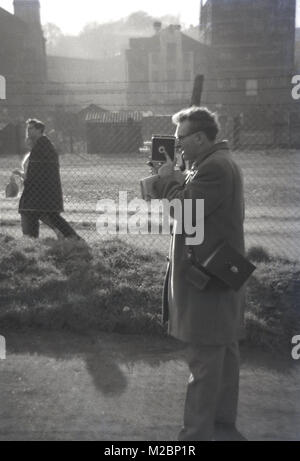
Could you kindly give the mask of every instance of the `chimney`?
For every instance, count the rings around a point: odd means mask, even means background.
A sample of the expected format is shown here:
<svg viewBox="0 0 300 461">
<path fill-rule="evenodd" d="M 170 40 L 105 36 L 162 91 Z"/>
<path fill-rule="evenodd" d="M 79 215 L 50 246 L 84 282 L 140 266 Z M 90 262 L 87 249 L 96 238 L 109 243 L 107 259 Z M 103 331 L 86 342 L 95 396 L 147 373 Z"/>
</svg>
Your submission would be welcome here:
<svg viewBox="0 0 300 461">
<path fill-rule="evenodd" d="M 14 3 L 14 14 L 28 24 L 33 25 L 37 25 L 41 26 L 40 8 L 40 4 L 39 0 L 14 0 L 13 5 Z"/>
<path fill-rule="evenodd" d="M 162 22 L 158 21 L 155 21 L 153 25 L 154 29 L 157 35 L 161 30 L 162 28 Z"/>
</svg>

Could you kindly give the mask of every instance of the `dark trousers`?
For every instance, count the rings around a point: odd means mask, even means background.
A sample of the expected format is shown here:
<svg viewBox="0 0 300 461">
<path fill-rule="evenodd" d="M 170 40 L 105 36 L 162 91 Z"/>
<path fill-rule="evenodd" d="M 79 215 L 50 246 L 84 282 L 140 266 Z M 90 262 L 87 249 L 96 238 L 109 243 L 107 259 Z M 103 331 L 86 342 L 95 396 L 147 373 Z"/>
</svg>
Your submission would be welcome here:
<svg viewBox="0 0 300 461">
<path fill-rule="evenodd" d="M 47 225 L 59 236 L 61 235 L 66 238 L 73 238 L 80 239 L 79 235 L 75 231 L 65 219 L 57 212 L 21 212 L 21 223 L 22 227 L 23 235 L 28 236 L 34 238 L 38 238 L 39 236 L 40 221 Z"/>
<path fill-rule="evenodd" d="M 216 424 L 220 423 L 234 426 L 237 418 L 237 412 L 239 388 L 239 347 L 237 343 L 226 346 L 189 346 L 187 360 L 191 373 L 188 385 L 184 415 L 184 426 L 179 435 L 179 441 L 207 441 L 212 440 L 214 433 L 214 428 Z"/>
</svg>

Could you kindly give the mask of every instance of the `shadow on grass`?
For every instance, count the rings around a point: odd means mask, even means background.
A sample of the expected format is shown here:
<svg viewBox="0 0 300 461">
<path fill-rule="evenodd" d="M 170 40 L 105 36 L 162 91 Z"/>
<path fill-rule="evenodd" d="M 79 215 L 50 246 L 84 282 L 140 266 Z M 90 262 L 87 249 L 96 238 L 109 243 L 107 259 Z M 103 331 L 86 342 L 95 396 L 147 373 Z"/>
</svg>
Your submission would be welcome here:
<svg viewBox="0 0 300 461">
<path fill-rule="evenodd" d="M 60 360 L 82 359 L 84 362 L 97 390 L 108 396 L 115 396 L 122 395 L 128 386 L 126 376 L 122 370 L 122 366 L 131 367 L 134 363 L 139 362 L 151 367 L 156 368 L 167 362 L 182 359 L 184 346 L 180 343 L 171 339 L 162 340 L 157 338 L 133 336 L 129 336 L 91 332 L 86 334 L 77 334 L 61 331 L 57 332 L 41 331 L 37 332 L 36 329 L 28 329 L 17 332 L 8 330 L 3 332 L 7 343 L 7 359 L 11 354 L 20 355 L 37 355 Z"/>
<path fill-rule="evenodd" d="M 52 358 L 59 361 L 78 359 L 84 361 L 87 370 L 93 381 L 95 388 L 104 395 L 109 397 L 119 396 L 126 392 L 128 385 L 128 374 L 134 365 L 138 363 L 146 368 L 152 368 L 155 374 L 155 369 L 170 362 L 181 362 L 185 365 L 185 345 L 170 338 L 163 339 L 146 336 L 128 336 L 113 334 L 91 332 L 84 334 L 60 331 L 39 331 L 32 329 L 30 330 L 10 331 L 2 332 L 6 338 L 7 344 L 7 358 L 12 354 L 17 355 L 28 355 Z M 291 357 L 273 355 L 269 352 L 241 345 L 241 362 L 242 368 L 264 369 L 286 374 L 293 371 L 296 364 Z M 186 378 L 189 372 L 186 364 Z M 129 371 L 124 372 L 124 368 Z"/>
</svg>

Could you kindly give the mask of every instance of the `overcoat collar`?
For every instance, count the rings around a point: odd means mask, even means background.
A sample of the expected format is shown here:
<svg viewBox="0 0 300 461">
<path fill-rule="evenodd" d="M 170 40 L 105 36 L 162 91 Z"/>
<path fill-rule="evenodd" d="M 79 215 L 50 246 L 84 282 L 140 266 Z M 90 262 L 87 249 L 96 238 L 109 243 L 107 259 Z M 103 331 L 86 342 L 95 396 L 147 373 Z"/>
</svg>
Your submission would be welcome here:
<svg viewBox="0 0 300 461">
<path fill-rule="evenodd" d="M 229 151 L 229 148 L 228 141 L 223 141 L 221 142 L 215 143 L 212 147 L 207 153 L 204 158 L 195 161 L 192 165 L 191 170 L 197 170 L 202 163 L 206 160 L 213 154 L 218 151 L 222 150 Z"/>
</svg>

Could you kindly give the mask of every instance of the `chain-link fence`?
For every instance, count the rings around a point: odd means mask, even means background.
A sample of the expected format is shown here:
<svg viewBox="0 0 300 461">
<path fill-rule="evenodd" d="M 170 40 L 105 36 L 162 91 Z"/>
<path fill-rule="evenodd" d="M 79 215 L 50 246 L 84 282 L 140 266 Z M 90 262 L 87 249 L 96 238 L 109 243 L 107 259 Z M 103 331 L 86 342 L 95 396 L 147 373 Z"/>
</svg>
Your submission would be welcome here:
<svg viewBox="0 0 300 461">
<path fill-rule="evenodd" d="M 154 134 L 175 134 L 170 116 L 155 116 L 136 111 L 105 111 L 94 108 L 88 108 L 78 115 L 60 112 L 58 116 L 47 119 L 46 133 L 59 154 L 60 173 L 64 206 L 64 217 L 76 233 L 91 243 L 113 237 L 115 228 L 120 238 L 144 248 L 168 252 L 169 235 L 125 233 L 126 224 L 138 222 L 138 205 L 133 200 L 141 197 L 140 180 L 150 174 L 146 154 L 139 153 L 139 147 Z M 221 139 L 228 139 L 235 159 L 243 170 L 245 182 L 246 212 L 245 230 L 247 247 L 261 246 L 275 254 L 298 259 L 300 255 L 298 240 L 300 225 L 299 194 L 300 141 L 299 116 L 285 109 L 281 111 L 252 107 L 250 111 L 237 112 L 228 106 L 220 111 Z M 61 210 L 59 175 L 58 165 L 50 143 L 40 147 L 40 151 L 32 154 L 31 168 L 27 173 L 33 181 L 27 204 L 19 204 L 22 191 L 22 182 L 19 176 L 14 175 L 14 180 L 20 188 L 18 197 L 6 197 L 6 187 L 10 180 L 12 171 L 20 167 L 22 156 L 13 155 L 13 148 L 19 145 L 20 125 L 11 123 L 6 138 L 0 135 L 0 153 L 1 232 L 17 237 L 22 235 L 21 221 L 18 208 L 30 209 L 38 201 L 41 209 L 46 208 L 49 212 L 40 214 L 39 218 L 43 222 L 40 235 L 44 237 L 54 235 L 50 228 Z M 59 223 L 64 234 L 72 232 L 65 223 Z M 41 168 L 44 176 L 35 184 L 34 177 L 40 175 Z M 22 226 L 33 228 L 37 224 L 25 222 Z M 104 218 L 111 221 L 105 232 Z M 47 167 L 40 162 L 49 162 Z M 12 140 L 16 134 L 17 141 Z"/>
</svg>

